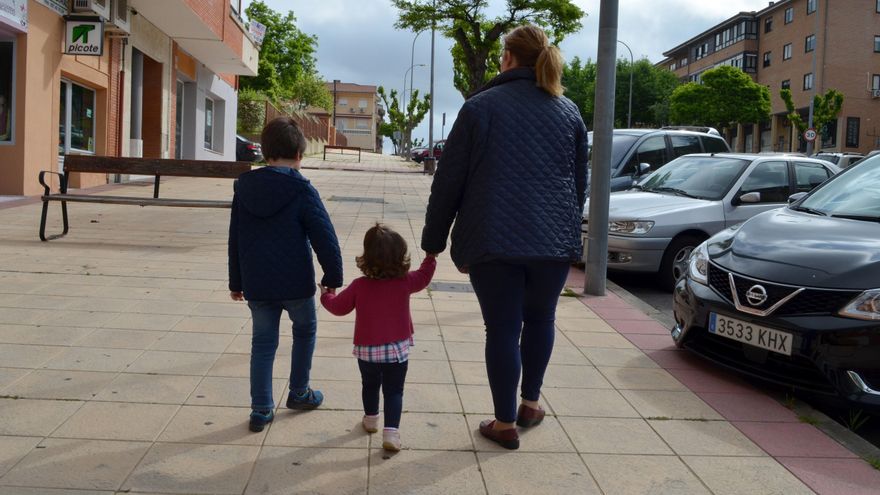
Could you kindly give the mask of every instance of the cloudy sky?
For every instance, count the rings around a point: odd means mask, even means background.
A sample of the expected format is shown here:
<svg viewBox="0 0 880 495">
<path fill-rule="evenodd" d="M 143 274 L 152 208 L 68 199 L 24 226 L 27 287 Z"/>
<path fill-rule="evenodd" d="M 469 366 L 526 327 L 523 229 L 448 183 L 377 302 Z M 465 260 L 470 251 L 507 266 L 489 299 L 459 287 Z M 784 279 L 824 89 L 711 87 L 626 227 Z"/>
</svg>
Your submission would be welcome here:
<svg viewBox="0 0 880 495">
<path fill-rule="evenodd" d="M 416 39 L 414 33 L 394 29 L 398 13 L 388 0 L 263 0 L 273 9 L 280 12 L 293 11 L 300 29 L 318 37 L 318 69 L 324 79 L 396 88 L 401 93 L 412 54 L 416 65 L 423 63 L 427 67 L 414 67 L 414 87 L 423 93 L 427 92 L 430 81 L 430 32 L 422 33 Z M 768 0 L 728 0 L 724 1 L 688 0 L 620 0 L 618 38 L 630 46 L 636 59 L 643 58 L 656 62 L 662 59 L 662 53 L 741 11 L 754 11 L 766 8 Z M 434 140 L 447 133 L 463 101 L 452 81 L 451 41 L 438 35 L 435 39 L 435 95 Z M 566 38 L 560 45 L 566 61 L 576 57 L 596 59 L 600 0 L 574 0 L 586 13 L 581 31 Z M 414 132 L 414 138 L 428 138 L 428 121 L 427 117 Z M 489 0 L 489 9 L 500 9 L 507 3 L 503 0 Z M 622 45 L 618 45 L 618 57 L 625 58 L 630 55 Z M 446 127 L 442 128 L 441 119 L 446 112 Z M 390 152 L 392 144 L 386 143 L 384 152 Z"/>
</svg>

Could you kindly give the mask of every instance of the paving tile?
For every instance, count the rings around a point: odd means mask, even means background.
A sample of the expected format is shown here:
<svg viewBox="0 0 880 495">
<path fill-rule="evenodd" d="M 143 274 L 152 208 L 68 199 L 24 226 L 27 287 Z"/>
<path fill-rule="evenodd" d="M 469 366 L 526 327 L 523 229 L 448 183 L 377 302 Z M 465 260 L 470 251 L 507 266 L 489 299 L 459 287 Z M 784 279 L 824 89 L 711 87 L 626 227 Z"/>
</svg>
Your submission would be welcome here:
<svg viewBox="0 0 880 495">
<path fill-rule="evenodd" d="M 305 411 L 301 412 L 282 409 L 276 413 L 276 417 L 265 440 L 265 445 L 293 447 L 336 448 L 344 447 L 349 448 L 367 448 L 369 444 L 369 435 L 361 426 L 362 411 L 341 411 L 327 410 Z"/>
<path fill-rule="evenodd" d="M 144 350 L 148 348 L 162 336 L 163 332 L 154 331 L 132 330 L 102 329 L 98 329 L 77 341 L 73 344 L 78 347 L 111 348 Z"/>
<path fill-rule="evenodd" d="M 65 349 L 61 347 L 37 345 L 0 344 L 0 361 L 5 367 L 35 369 L 62 353 Z"/>
<path fill-rule="evenodd" d="M 5 389 L 3 394 L 34 399 L 64 399 L 91 400 L 114 379 L 117 373 L 72 371 L 66 370 L 35 370 Z"/>
<path fill-rule="evenodd" d="M 443 311 L 439 311 L 434 314 L 436 314 L 436 318 L 440 326 L 444 327 L 448 325 L 453 326 L 464 326 L 475 327 L 475 330 L 486 328 L 481 313 L 477 312 L 467 312 L 457 311 L 453 312 Z"/>
<path fill-rule="evenodd" d="M 249 320 L 245 318 L 202 317 L 192 316 L 188 316 L 179 320 L 172 329 L 181 332 L 195 332 L 236 334 L 242 331 Z M 281 327 L 284 328 L 284 322 Z"/>
<path fill-rule="evenodd" d="M 594 316 L 590 318 L 569 318 L 571 317 L 560 318 L 557 313 L 557 318 L 555 324 L 558 329 L 563 331 L 567 335 L 570 333 L 582 332 L 613 333 L 617 332 L 608 323 Z"/>
<path fill-rule="evenodd" d="M 636 335 L 645 334 L 663 336 L 667 337 L 667 339 L 671 344 L 670 330 L 659 323 L 655 321 L 621 320 L 617 320 L 607 319 L 607 323 L 613 327 L 618 332 L 625 335 Z"/>
<path fill-rule="evenodd" d="M 814 493 L 789 471 L 774 459 L 767 457 L 702 457 L 683 457 L 684 461 L 716 495 L 764 494 L 771 495 L 808 495 Z"/>
<path fill-rule="evenodd" d="M 362 386 L 360 381 L 317 381 L 312 380 L 312 387 L 323 392 L 325 399 L 320 409 L 360 411 L 363 415 L 363 408 L 361 394 Z M 405 388 L 404 407 L 407 407 L 406 389 Z M 410 389 L 414 386 L 407 382 L 406 387 Z M 286 401 L 286 391 L 282 398 Z"/>
<path fill-rule="evenodd" d="M 250 318 L 250 312 L 247 305 L 235 302 L 220 303 L 212 302 L 203 302 L 197 304 L 188 314 L 194 316 L 223 317 L 246 318 Z"/>
<path fill-rule="evenodd" d="M 581 350 L 591 363 L 596 366 L 612 367 L 647 368 L 657 368 L 658 364 L 656 363 L 642 351 L 638 349 L 587 348 L 582 348 Z"/>
<path fill-rule="evenodd" d="M 628 320 L 647 321 L 651 322 L 656 321 L 640 310 L 631 308 L 621 307 L 603 306 L 595 305 L 590 308 L 600 317 L 606 320 Z"/>
<path fill-rule="evenodd" d="M 132 305 L 126 311 L 133 313 L 162 314 L 165 315 L 190 315 L 199 303 L 195 302 L 179 301 L 166 301 L 143 300 L 139 301 L 134 301 Z"/>
<path fill-rule="evenodd" d="M 727 393 L 755 393 L 756 389 L 732 373 L 715 369 L 675 368 L 668 370 L 674 377 L 686 386 L 689 390 L 699 393 L 704 392 Z"/>
<path fill-rule="evenodd" d="M 64 311 L 56 311 L 50 312 L 40 319 L 40 324 L 55 326 L 98 328 L 103 327 L 118 315 L 115 313 L 107 313 L 91 311 L 76 311 L 66 310 Z"/>
<path fill-rule="evenodd" d="M 458 384 L 473 385 L 488 385 L 485 363 L 471 362 L 450 362 L 449 365 L 451 366 L 454 377 L 454 383 Z"/>
<path fill-rule="evenodd" d="M 318 337 L 317 340 L 313 356 L 338 357 L 352 357 L 353 344 L 351 338 L 336 338 Z"/>
<path fill-rule="evenodd" d="M 403 407 L 404 411 L 421 412 L 430 412 L 459 413 L 463 412 L 457 389 L 455 385 L 451 384 L 434 384 L 420 383 L 418 384 L 406 384 L 404 392 Z"/>
<path fill-rule="evenodd" d="M 250 354 L 222 354 L 213 364 L 207 374 L 209 376 L 246 377 L 250 376 Z M 273 378 L 289 378 L 291 365 L 289 356 L 280 356 L 276 355 L 273 365 Z"/>
<path fill-rule="evenodd" d="M 672 456 L 628 455 L 610 455 L 582 454 L 583 459 L 604 493 L 618 495 L 640 495 L 644 494 L 671 495 L 707 495 L 711 493 L 705 487 L 688 469 L 679 458 Z"/>
<path fill-rule="evenodd" d="M 360 372 L 358 368 L 357 361 L 353 356 L 344 358 L 340 357 L 328 357 L 314 356 L 312 362 L 312 366 L 310 376 L 312 381 L 319 380 L 355 380 L 360 381 Z M 409 373 L 406 381 L 410 381 Z"/>
<path fill-rule="evenodd" d="M 645 350 L 672 350 L 676 349 L 675 345 L 670 335 L 644 334 L 629 333 L 624 336 L 634 345 L 640 349 Z"/>
<path fill-rule="evenodd" d="M 547 416 L 539 426 L 526 429 L 519 428 L 520 444 L 519 452 L 574 452 L 575 448 L 566 432 L 555 417 Z M 485 438 L 479 432 L 479 423 L 486 419 L 492 419 L 492 416 L 474 415 L 467 415 L 468 428 L 477 451 L 482 452 L 507 452 L 504 448 Z"/>
<path fill-rule="evenodd" d="M 142 330 L 167 331 L 172 329 L 182 318 L 178 315 L 127 313 L 118 314 L 115 318 L 109 320 L 102 326 L 106 328 Z"/>
<path fill-rule="evenodd" d="M 559 421 L 579 452 L 584 453 L 629 454 L 673 454 L 663 441 L 643 419 L 608 418 L 558 417 Z"/>
<path fill-rule="evenodd" d="M 479 414 L 492 415 L 494 412 L 491 391 L 488 385 L 456 385 L 465 413 L 470 414 Z"/>
<path fill-rule="evenodd" d="M 204 375 L 218 359 L 219 355 L 211 353 L 202 353 L 159 351 L 146 351 L 129 366 L 126 372 L 135 373 L 149 373 L 183 375 Z"/>
<path fill-rule="evenodd" d="M 119 372 L 123 371 L 144 352 L 140 350 L 119 349 L 69 348 L 64 350 L 43 365 L 44 368 L 60 370 Z"/>
<path fill-rule="evenodd" d="M 835 495 L 839 494 L 854 495 L 876 495 L 878 486 L 880 486 L 880 471 L 874 469 L 861 459 L 822 459 L 800 458 L 783 458 L 776 459 L 815 492 L 822 495 Z"/>
<path fill-rule="evenodd" d="M 192 352 L 215 353 L 221 353 L 225 351 L 233 341 L 234 336 L 227 334 L 217 334 L 201 333 L 197 334 L 181 332 L 168 332 L 160 335 L 158 339 L 150 346 L 151 350 L 177 351 Z"/>
<path fill-rule="evenodd" d="M 460 361 L 485 362 L 485 343 L 481 342 L 446 342 L 445 347 L 450 361 Z"/>
<path fill-rule="evenodd" d="M 730 423 L 720 421 L 653 420 L 648 420 L 651 426 L 670 446 L 678 455 L 733 456 L 761 456 L 766 455 L 763 451 Z"/>
<path fill-rule="evenodd" d="M 645 354 L 660 366 L 666 369 L 704 369 L 712 366 L 711 364 L 692 353 L 686 350 L 682 349 L 671 350 L 667 349 L 659 350 L 644 350 Z"/>
<path fill-rule="evenodd" d="M 0 435 L 37 436 L 47 436 L 72 415 L 82 406 L 84 402 L 67 400 L 60 401 L 4 398 L 0 398 Z"/>
<path fill-rule="evenodd" d="M 154 444 L 125 482 L 122 489 L 134 491 L 179 492 L 194 492 L 218 494 L 240 494 L 244 490 L 250 472 L 259 452 L 259 447 L 251 446 L 172 444 Z"/>
<path fill-rule="evenodd" d="M 830 458 L 848 458 L 857 456 L 811 424 L 802 423 L 751 422 L 736 422 L 732 424 L 773 457 L 807 457 Z"/>
<path fill-rule="evenodd" d="M 37 326 L 29 325 L 13 325 L 0 323 L 0 342 L 14 344 L 36 344 L 48 346 L 68 346 L 85 336 L 94 330 L 90 328 L 64 327 Z"/>
<path fill-rule="evenodd" d="M 222 377 L 204 377 L 186 401 L 185 404 L 190 405 L 218 406 L 250 407 L 250 383 L 248 378 Z M 273 391 L 276 404 L 283 405 L 287 398 L 286 389 L 286 380 L 273 380 Z"/>
<path fill-rule="evenodd" d="M 644 390 L 625 390 L 620 392 L 642 417 L 649 418 L 692 419 L 703 419 L 720 420 L 724 418 L 695 394 L 689 391 L 666 391 Z"/>
<path fill-rule="evenodd" d="M 595 367 L 586 365 L 561 365 L 552 363 L 551 357 L 551 364 L 548 365 L 544 380 L 544 386 L 550 387 L 567 388 L 590 388 L 609 389 L 613 387 L 610 383 Z"/>
<path fill-rule="evenodd" d="M 543 387 L 542 392 L 555 415 L 564 416 L 607 417 L 624 418 L 639 418 L 639 414 L 618 391 L 597 389 L 587 390 L 578 390 Z"/>
<path fill-rule="evenodd" d="M 112 402 L 88 402 L 64 423 L 52 433 L 51 437 L 113 440 L 154 441 L 179 409 L 178 405 L 118 403 Z"/>
<path fill-rule="evenodd" d="M 598 369 L 609 381 L 616 388 L 620 390 L 686 390 L 685 386 L 683 385 L 667 371 L 662 369 L 641 368 L 598 367 Z"/>
<path fill-rule="evenodd" d="M 41 437 L 5 436 L 0 436 L 0 477 L 6 474 L 10 469 L 30 452 L 36 446 L 44 439 Z"/>
<path fill-rule="evenodd" d="M 799 422 L 797 415 L 791 410 L 785 407 L 773 398 L 767 396 L 760 392 L 744 394 L 738 393 L 723 393 L 699 392 L 700 397 L 729 421 L 758 421 L 781 422 Z"/>
<path fill-rule="evenodd" d="M 0 368 L 0 391 L 3 391 L 21 378 L 33 372 L 32 370 L 17 368 Z M 3 395 L 16 395 L 12 394 L 6 393 Z"/>
<path fill-rule="evenodd" d="M 485 343 L 485 333 L 484 329 L 470 326 L 460 326 L 444 325 L 441 330 L 444 339 L 447 343 L 452 342 L 460 342 Z"/>
<path fill-rule="evenodd" d="M 188 375 L 162 375 L 125 373 L 117 376 L 95 396 L 94 400 L 103 401 L 172 404 L 181 404 L 190 396 L 203 377 Z"/>
<path fill-rule="evenodd" d="M 568 365 L 592 365 L 582 352 L 584 348 L 577 347 L 564 340 L 557 339 L 556 343 L 553 348 L 550 361 L 555 364 Z"/>
<path fill-rule="evenodd" d="M 447 494 L 466 495 L 481 495 L 486 493 L 483 480 L 473 452 L 429 451 L 408 450 L 388 457 L 382 451 L 378 450 L 371 453 L 369 485 L 384 494 L 393 495 L 411 494 L 416 495 L 443 495 Z"/>
<path fill-rule="evenodd" d="M 463 414 L 420 413 L 414 412 L 405 412 L 401 418 L 400 429 L 402 442 L 404 449 L 427 450 L 444 450 L 473 451 L 474 446 L 468 431 L 468 425 Z M 381 428 L 380 432 L 373 436 L 373 446 L 381 445 Z M 380 427 L 384 422 L 380 422 Z"/>
<path fill-rule="evenodd" d="M 569 332 L 566 335 L 571 342 L 578 347 L 587 348 L 607 348 L 630 349 L 634 348 L 633 344 L 629 342 L 626 338 L 616 333 L 588 332 Z"/>
<path fill-rule="evenodd" d="M 247 487 L 246 494 L 274 495 L 288 495 L 294 486 L 297 492 L 313 495 L 360 495 L 367 492 L 368 451 L 363 449 L 323 448 L 298 448 L 266 446 L 261 451 L 253 473 Z M 382 493 L 394 493 L 384 489 Z"/>
<path fill-rule="evenodd" d="M 268 430 L 259 433 L 249 432 L 248 425 L 251 408 L 222 407 L 214 406 L 182 406 L 176 413 L 173 418 L 158 438 L 157 442 L 165 442 L 201 444 L 258 445 L 262 445 Z M 272 427 L 277 426 L 277 421 Z"/>
<path fill-rule="evenodd" d="M 410 354 L 412 360 L 448 361 L 446 346 L 442 340 L 418 340 L 410 349 Z M 349 355 L 351 355 L 351 345 L 349 345 Z M 351 344 L 350 339 L 349 340 L 349 344 Z"/>
<path fill-rule="evenodd" d="M 417 360 L 413 359 L 409 361 L 406 379 L 407 383 L 442 383 L 449 384 L 454 383 L 452 372 L 450 368 L 450 363 L 445 361 L 437 361 Z M 359 380 L 359 373 L 357 377 Z"/>
<path fill-rule="evenodd" d="M 3 495 L 115 495 L 116 491 L 94 490 L 75 490 L 48 488 L 42 487 L 38 488 L 28 487 L 15 487 L 7 486 L 2 489 Z M 153 495 L 151 494 L 138 494 L 141 495 Z"/>
<path fill-rule="evenodd" d="M 576 454 L 534 453 L 497 453 L 481 452 L 477 454 L 482 473 L 489 493 L 493 494 L 528 495 L 534 494 L 563 495 L 577 494 L 582 495 L 600 494 L 598 487 L 580 457 Z M 530 473 L 524 477 L 522 473 Z"/>
<path fill-rule="evenodd" d="M 63 488 L 91 490 L 117 490 L 128 475 L 149 448 L 149 443 L 93 440 L 46 439 L 0 480 L 1 485 L 24 486 L 46 488 Z"/>
</svg>

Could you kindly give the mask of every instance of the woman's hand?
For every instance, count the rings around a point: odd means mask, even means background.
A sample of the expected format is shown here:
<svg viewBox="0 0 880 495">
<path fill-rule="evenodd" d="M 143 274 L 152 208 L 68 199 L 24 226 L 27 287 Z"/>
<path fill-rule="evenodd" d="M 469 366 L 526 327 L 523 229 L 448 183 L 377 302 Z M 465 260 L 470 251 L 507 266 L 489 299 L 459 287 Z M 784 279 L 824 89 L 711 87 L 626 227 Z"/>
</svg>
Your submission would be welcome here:
<svg viewBox="0 0 880 495">
<path fill-rule="evenodd" d="M 244 301 L 244 299 L 243 292 L 239 291 L 230 291 L 230 298 L 234 301 Z"/>
<path fill-rule="evenodd" d="M 431 253 L 425 252 L 425 256 L 428 257 L 437 258 L 439 254 L 440 253 Z"/>
<path fill-rule="evenodd" d="M 337 293 L 335 288 L 330 288 L 323 286 L 319 284 L 318 287 L 322 295 L 329 293 L 329 294 L 333 294 Z"/>
</svg>

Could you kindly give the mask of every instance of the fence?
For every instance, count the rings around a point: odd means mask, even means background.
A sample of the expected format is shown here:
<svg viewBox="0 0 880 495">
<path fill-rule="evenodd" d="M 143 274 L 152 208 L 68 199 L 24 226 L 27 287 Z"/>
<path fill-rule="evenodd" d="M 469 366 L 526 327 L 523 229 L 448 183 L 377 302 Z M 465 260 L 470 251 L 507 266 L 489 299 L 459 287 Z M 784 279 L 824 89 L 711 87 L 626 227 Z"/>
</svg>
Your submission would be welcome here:
<svg viewBox="0 0 880 495">
<path fill-rule="evenodd" d="M 253 122 L 254 131 L 258 132 L 266 123 L 278 117 L 290 117 L 300 126 L 307 140 L 306 154 L 319 153 L 325 145 L 347 146 L 347 138 L 331 125 L 312 115 L 302 112 L 293 111 L 288 112 L 278 108 L 268 101 L 250 100 L 239 100 L 239 113 L 245 112 L 249 114 L 251 123 Z M 259 139 L 257 135 L 251 134 L 246 137 Z"/>
</svg>

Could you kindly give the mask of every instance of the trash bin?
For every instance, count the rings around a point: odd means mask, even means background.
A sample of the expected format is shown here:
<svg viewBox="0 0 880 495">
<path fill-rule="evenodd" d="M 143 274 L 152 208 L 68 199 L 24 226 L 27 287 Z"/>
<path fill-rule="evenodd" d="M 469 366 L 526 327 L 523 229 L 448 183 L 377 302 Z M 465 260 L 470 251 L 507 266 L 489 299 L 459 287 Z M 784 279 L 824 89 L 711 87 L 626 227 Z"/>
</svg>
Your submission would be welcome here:
<svg viewBox="0 0 880 495">
<path fill-rule="evenodd" d="M 432 157 L 425 157 L 423 160 L 423 173 L 431 175 L 434 175 L 436 168 L 436 158 Z"/>
</svg>

